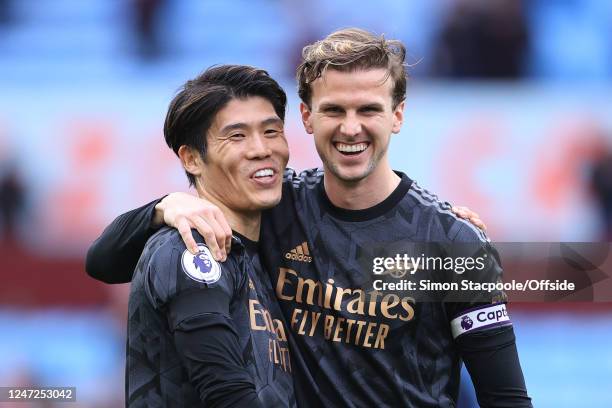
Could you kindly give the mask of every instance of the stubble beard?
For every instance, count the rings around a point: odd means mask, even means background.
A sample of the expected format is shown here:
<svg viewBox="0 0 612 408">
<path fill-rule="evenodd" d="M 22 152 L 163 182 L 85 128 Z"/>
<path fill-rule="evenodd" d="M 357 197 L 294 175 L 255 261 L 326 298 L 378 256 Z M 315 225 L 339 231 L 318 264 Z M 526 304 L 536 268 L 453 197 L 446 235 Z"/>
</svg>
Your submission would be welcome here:
<svg viewBox="0 0 612 408">
<path fill-rule="evenodd" d="M 371 158 L 367 165 L 366 169 L 360 174 L 355 175 L 351 176 L 346 176 L 342 174 L 342 171 L 338 165 L 328 160 L 323 160 L 324 165 L 335 178 L 344 183 L 350 184 L 354 184 L 368 177 L 378 166 L 387 151 L 388 146 L 380 152 L 374 157 Z"/>
</svg>

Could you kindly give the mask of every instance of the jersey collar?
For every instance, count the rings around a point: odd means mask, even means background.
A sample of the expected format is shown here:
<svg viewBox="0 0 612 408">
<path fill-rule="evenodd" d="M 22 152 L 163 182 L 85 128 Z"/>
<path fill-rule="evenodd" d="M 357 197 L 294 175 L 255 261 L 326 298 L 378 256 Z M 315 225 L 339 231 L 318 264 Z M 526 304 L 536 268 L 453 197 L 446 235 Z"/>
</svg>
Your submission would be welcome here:
<svg viewBox="0 0 612 408">
<path fill-rule="evenodd" d="M 259 243 L 258 241 L 253 241 L 247 238 L 241 234 L 235 231 L 232 231 L 232 249 L 235 244 L 243 248 L 250 254 L 257 253 L 258 249 Z"/>
<path fill-rule="evenodd" d="M 351 210 L 338 207 L 331 202 L 325 191 L 323 178 L 318 185 L 319 195 L 322 208 L 335 218 L 345 221 L 354 222 L 365 221 L 373 219 L 383 215 L 395 207 L 404 197 L 409 190 L 412 184 L 412 180 L 405 174 L 398 171 L 394 171 L 401 179 L 399 184 L 394 190 L 386 199 L 372 207 L 359 210 Z"/>
</svg>

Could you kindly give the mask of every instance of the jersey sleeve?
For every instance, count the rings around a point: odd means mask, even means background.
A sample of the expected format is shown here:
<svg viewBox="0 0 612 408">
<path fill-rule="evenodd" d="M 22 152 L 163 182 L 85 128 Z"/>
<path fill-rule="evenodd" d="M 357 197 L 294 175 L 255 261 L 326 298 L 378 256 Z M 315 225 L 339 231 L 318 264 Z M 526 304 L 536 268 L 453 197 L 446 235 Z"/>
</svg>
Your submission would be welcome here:
<svg viewBox="0 0 612 408">
<path fill-rule="evenodd" d="M 493 245 L 481 232 L 472 230 L 476 227 L 464 225 L 448 246 L 447 253 L 455 262 L 455 266 L 448 279 L 455 283 L 459 289 L 450 291 L 444 300 L 447 316 L 449 320 L 453 337 L 457 338 L 463 334 L 511 324 L 505 305 L 508 296 L 502 291 L 495 285 L 502 282 L 503 271 L 499 254 Z"/>
<path fill-rule="evenodd" d="M 157 231 L 150 226 L 155 210 L 155 206 L 163 197 L 136 209 L 132 210 L 117 217 L 103 232 L 100 237 L 95 240 L 88 250 L 86 258 L 86 273 L 95 279 L 108 283 L 126 283 L 131 281 L 135 267 L 147 241 Z"/>
<path fill-rule="evenodd" d="M 522 370 L 519 361 L 514 332 L 512 325 L 489 330 L 465 334 L 457 339 L 456 343 L 474 385 L 480 407 L 485 408 L 489 407 L 512 408 L 532 408 L 531 400 L 528 395 Z"/>
<path fill-rule="evenodd" d="M 228 326 L 224 319 L 206 318 L 196 324 L 197 328 L 177 330 L 174 335 L 174 340 L 191 382 L 195 387 L 201 399 L 207 406 L 216 407 L 261 407 L 252 378 L 245 367 L 235 334 Z"/>
<path fill-rule="evenodd" d="M 146 272 L 145 291 L 150 302 L 154 308 L 165 313 L 168 319 L 168 326 L 171 331 L 181 329 L 184 322 L 205 315 L 213 314 L 230 318 L 229 306 L 233 299 L 237 299 L 245 289 L 245 274 L 232 256 L 222 264 L 214 260 L 210 251 L 205 244 L 199 243 L 199 254 L 193 255 L 187 250 L 181 240 L 177 232 L 172 243 L 165 242 L 152 253 L 146 266 Z"/>
<path fill-rule="evenodd" d="M 245 406 L 260 406 L 253 379 L 243 359 L 237 331 L 230 314 L 230 309 L 233 301 L 243 301 L 241 295 L 246 292 L 246 279 L 238 264 L 232 258 L 222 265 L 215 261 L 206 247 L 200 244 L 201 252 L 194 256 L 184 248 L 170 248 L 166 246 L 158 249 L 151 259 L 148 269 L 145 289 L 148 297 L 153 306 L 165 315 L 177 350 L 190 381 L 199 394 L 200 398 L 207 406 L 220 407 Z"/>
<path fill-rule="evenodd" d="M 445 303 L 450 322 L 450 329 L 458 349 L 473 382 L 480 407 L 532 407 L 527 391 L 516 347 L 514 332 L 506 304 L 506 294 L 497 288 L 485 289 L 472 289 L 460 290 L 452 295 L 456 297 Z M 500 257 L 496 249 L 481 231 L 475 231 L 473 226 L 463 225 L 454 238 L 450 251 L 454 259 L 474 259 L 473 266 L 483 266 L 468 269 L 464 260 L 462 269 L 453 271 L 455 282 L 467 281 L 477 285 L 501 283 L 503 271 Z"/>
</svg>

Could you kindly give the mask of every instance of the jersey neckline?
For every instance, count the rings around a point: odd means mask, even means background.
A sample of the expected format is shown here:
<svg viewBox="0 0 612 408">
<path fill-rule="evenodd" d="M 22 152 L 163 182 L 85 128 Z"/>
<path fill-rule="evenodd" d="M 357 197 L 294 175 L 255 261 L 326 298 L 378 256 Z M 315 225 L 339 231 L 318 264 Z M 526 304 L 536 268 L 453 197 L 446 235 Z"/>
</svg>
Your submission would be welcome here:
<svg viewBox="0 0 612 408">
<path fill-rule="evenodd" d="M 238 238 L 240 242 L 244 247 L 247 252 L 247 253 L 251 254 L 259 252 L 258 251 L 259 243 L 260 242 L 251 240 L 243 235 L 239 233 L 232 229 L 232 233 L 234 237 Z"/>
<path fill-rule="evenodd" d="M 412 180 L 405 174 L 398 171 L 394 171 L 401 179 L 399 184 L 389 196 L 381 202 L 369 208 L 357 210 L 351 210 L 335 206 L 330 200 L 325 191 L 323 177 L 318 185 L 319 195 L 322 206 L 327 212 L 335 218 L 345 221 L 354 222 L 365 221 L 373 219 L 385 214 L 397 205 L 404 197 L 409 190 L 412 184 Z"/>
</svg>

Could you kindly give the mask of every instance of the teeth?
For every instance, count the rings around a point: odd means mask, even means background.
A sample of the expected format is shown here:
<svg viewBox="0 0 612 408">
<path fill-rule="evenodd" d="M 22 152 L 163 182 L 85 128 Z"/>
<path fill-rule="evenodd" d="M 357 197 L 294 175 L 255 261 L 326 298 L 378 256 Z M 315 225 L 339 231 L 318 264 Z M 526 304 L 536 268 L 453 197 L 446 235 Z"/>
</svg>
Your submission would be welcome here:
<svg viewBox="0 0 612 408">
<path fill-rule="evenodd" d="M 354 144 L 350 145 L 342 143 L 338 143 L 337 142 L 336 147 L 340 152 L 350 152 L 348 153 L 356 152 L 360 152 L 365 150 L 368 146 L 366 143 L 362 143 Z"/>
<path fill-rule="evenodd" d="M 258 171 L 254 174 L 254 177 L 260 177 L 273 176 L 274 174 L 274 170 L 269 168 L 265 169 L 262 169 Z"/>
</svg>

